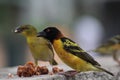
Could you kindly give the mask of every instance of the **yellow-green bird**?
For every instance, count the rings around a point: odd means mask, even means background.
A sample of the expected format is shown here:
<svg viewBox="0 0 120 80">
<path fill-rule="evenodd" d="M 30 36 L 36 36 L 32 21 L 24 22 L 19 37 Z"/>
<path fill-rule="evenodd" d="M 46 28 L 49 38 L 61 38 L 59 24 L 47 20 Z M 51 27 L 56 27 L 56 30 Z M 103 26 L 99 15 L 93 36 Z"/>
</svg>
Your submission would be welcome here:
<svg viewBox="0 0 120 80">
<path fill-rule="evenodd" d="M 113 59 L 119 63 L 120 65 L 120 62 L 118 58 L 119 55 L 116 54 L 119 53 L 120 55 L 120 35 L 116 35 L 118 36 L 115 36 L 108 40 L 108 41 L 101 45 L 97 48 L 94 50 L 92 50 L 101 54 L 105 54 L 109 55 L 112 54 L 113 55 Z"/>
<path fill-rule="evenodd" d="M 100 64 L 91 57 L 93 56 L 91 56 L 78 46 L 75 42 L 68 38 L 63 35 L 60 30 L 59 30 L 55 27 L 49 27 L 43 30 L 44 31 L 39 32 L 37 36 L 40 37 L 42 36 L 43 37 L 47 39 L 52 43 L 54 48 L 56 52 L 63 62 L 67 64 L 69 66 L 77 71 L 83 72 L 86 71 L 104 71 L 110 74 L 110 75 L 114 75 L 112 73 L 100 67 Z"/>
<path fill-rule="evenodd" d="M 30 49 L 33 57 L 37 66 L 38 62 L 38 60 L 45 61 L 50 61 L 48 62 L 52 65 L 57 65 L 57 63 L 54 59 L 54 53 L 53 48 L 51 44 L 48 40 L 43 37 L 37 37 L 36 34 L 37 36 L 37 31 L 35 27 L 31 25 L 22 25 L 18 27 L 17 27 L 14 32 L 16 33 L 20 33 L 21 34 L 25 37 L 26 37 L 27 42 Z"/>
</svg>

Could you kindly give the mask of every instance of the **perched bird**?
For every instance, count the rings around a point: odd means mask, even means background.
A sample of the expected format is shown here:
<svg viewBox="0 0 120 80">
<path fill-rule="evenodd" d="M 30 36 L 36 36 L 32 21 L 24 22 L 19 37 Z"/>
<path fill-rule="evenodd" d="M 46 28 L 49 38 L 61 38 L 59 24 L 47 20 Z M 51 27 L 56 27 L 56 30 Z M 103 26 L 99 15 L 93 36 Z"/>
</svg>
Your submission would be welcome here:
<svg viewBox="0 0 120 80">
<path fill-rule="evenodd" d="M 92 50 L 101 54 L 103 54 L 106 55 L 104 54 L 108 55 L 112 54 L 113 55 L 113 59 L 119 63 L 120 65 L 120 60 L 118 58 L 117 52 L 118 53 L 120 54 L 120 35 L 116 35 L 118 36 L 115 36 L 107 41 L 107 42 L 101 45 L 97 48 L 94 50 Z"/>
<path fill-rule="evenodd" d="M 54 27 L 49 27 L 43 30 L 44 31 L 39 32 L 37 36 L 39 37 L 43 37 L 47 39 L 52 43 L 54 48 L 56 52 L 63 62 L 67 64 L 69 66 L 77 71 L 77 72 L 81 71 L 85 72 L 83 71 L 104 71 L 110 74 L 110 75 L 114 75 L 112 73 L 100 67 L 100 64 L 91 57 L 93 56 L 91 56 L 78 46 L 79 45 L 75 43 L 75 42 L 68 38 L 64 36 L 61 32 L 61 31 Z"/>
<path fill-rule="evenodd" d="M 14 32 L 16 33 L 20 33 L 24 36 L 25 36 L 29 47 L 31 51 L 31 52 L 37 66 L 38 62 L 37 63 L 38 60 L 45 61 L 50 61 L 48 62 L 52 65 L 57 65 L 57 63 L 54 59 L 54 54 L 53 47 L 50 42 L 51 41 L 49 41 L 43 37 L 37 37 L 37 32 L 36 28 L 31 25 L 22 25 L 18 27 L 17 27 Z"/>
</svg>

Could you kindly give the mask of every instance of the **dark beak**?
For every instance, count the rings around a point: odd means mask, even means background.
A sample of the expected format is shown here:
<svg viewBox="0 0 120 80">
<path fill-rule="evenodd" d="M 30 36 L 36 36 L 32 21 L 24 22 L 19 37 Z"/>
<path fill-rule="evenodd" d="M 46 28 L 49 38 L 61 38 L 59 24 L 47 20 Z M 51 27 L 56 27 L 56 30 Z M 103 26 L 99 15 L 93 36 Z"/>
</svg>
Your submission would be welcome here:
<svg viewBox="0 0 120 80">
<path fill-rule="evenodd" d="M 38 33 L 37 36 L 38 37 L 45 37 L 46 35 L 47 34 L 43 31 L 42 31 Z"/>
</svg>

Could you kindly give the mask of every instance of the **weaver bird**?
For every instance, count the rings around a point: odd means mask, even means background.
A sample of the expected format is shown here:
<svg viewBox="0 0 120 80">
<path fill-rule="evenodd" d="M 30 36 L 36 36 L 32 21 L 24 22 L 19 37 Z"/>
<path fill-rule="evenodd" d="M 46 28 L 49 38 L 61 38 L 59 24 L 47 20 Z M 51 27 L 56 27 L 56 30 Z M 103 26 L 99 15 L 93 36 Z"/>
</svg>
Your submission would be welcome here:
<svg viewBox="0 0 120 80">
<path fill-rule="evenodd" d="M 77 71 L 77 72 L 81 71 L 85 72 L 83 71 L 104 71 L 110 74 L 110 75 L 114 75 L 112 73 L 100 67 L 100 64 L 91 57 L 93 56 L 91 56 L 78 46 L 79 45 L 75 43 L 75 42 L 68 38 L 64 36 L 61 32 L 61 31 L 54 27 L 49 27 L 43 30 L 44 31 L 39 32 L 37 36 L 39 37 L 43 37 L 47 39 L 52 43 L 55 50 L 57 54 L 61 59 L 61 60 L 69 66 Z"/>
<path fill-rule="evenodd" d="M 27 42 L 30 49 L 33 57 L 35 61 L 35 64 L 38 65 L 38 60 L 45 61 L 50 61 L 48 62 L 52 65 L 57 65 L 57 63 L 54 59 L 54 53 L 53 48 L 51 44 L 48 40 L 43 37 L 37 37 L 36 34 L 37 36 L 37 32 L 36 28 L 31 25 L 22 25 L 18 27 L 17 27 L 14 32 L 16 33 L 20 33 L 25 37 L 26 37 Z"/>
<path fill-rule="evenodd" d="M 97 48 L 94 50 L 92 50 L 101 54 L 109 54 L 107 55 L 112 54 L 113 55 L 113 59 L 119 63 L 120 65 L 120 61 L 119 61 L 117 53 L 120 53 L 120 35 L 116 35 L 118 36 L 115 36 L 107 41 L 107 42 L 101 45 Z"/>
</svg>

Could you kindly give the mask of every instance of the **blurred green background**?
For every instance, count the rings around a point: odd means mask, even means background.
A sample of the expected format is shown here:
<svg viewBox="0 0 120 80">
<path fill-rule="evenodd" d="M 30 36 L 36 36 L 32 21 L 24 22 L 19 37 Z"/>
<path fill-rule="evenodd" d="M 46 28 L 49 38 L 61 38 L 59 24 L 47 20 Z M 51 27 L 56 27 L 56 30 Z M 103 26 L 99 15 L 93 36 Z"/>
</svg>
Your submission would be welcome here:
<svg viewBox="0 0 120 80">
<path fill-rule="evenodd" d="M 20 25 L 27 24 L 35 25 L 38 30 L 39 31 L 43 30 L 46 26 L 58 26 L 58 28 L 64 32 L 64 34 L 68 36 L 72 39 L 76 41 L 84 50 L 90 50 L 95 48 L 101 43 L 105 41 L 111 37 L 115 35 L 120 34 L 120 1 L 118 0 L 0 0 L 0 67 L 16 66 L 17 65 L 23 64 L 27 61 L 31 60 L 31 55 L 29 50 L 26 44 L 25 38 L 22 36 L 18 35 L 13 32 L 15 28 L 16 27 Z"/>
</svg>

